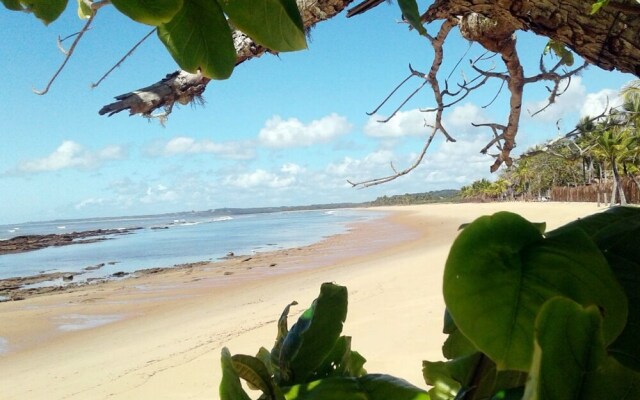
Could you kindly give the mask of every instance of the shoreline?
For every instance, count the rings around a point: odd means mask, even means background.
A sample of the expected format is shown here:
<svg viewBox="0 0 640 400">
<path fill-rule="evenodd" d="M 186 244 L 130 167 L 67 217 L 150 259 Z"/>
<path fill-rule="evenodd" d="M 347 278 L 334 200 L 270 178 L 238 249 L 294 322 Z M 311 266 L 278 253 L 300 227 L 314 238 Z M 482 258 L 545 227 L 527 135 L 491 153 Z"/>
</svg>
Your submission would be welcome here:
<svg viewBox="0 0 640 400">
<path fill-rule="evenodd" d="M 12 322 L 0 326 L 0 337 L 6 352 L 0 355 L 0 370 L 8 385 L 0 385 L 0 397 L 37 399 L 166 398 L 215 398 L 220 377 L 219 357 L 222 346 L 229 347 L 232 353 L 255 354 L 261 345 L 270 348 L 275 337 L 277 319 L 285 306 L 295 299 L 299 304 L 290 313 L 290 325 L 317 295 L 322 282 L 333 281 L 349 288 L 349 312 L 343 333 L 353 337 L 353 348 L 369 360 L 364 367 L 370 372 L 390 373 L 422 387 L 421 360 L 441 360 L 443 301 L 441 291 L 442 271 L 449 248 L 460 224 L 499 210 L 517 211 L 526 218 L 537 222 L 547 220 L 549 230 L 581 216 L 604 210 L 594 204 L 576 203 L 464 203 L 379 208 L 392 212 L 381 221 L 362 222 L 345 233 L 333 236 L 311 246 L 254 255 L 248 261 L 234 260 L 235 264 L 219 268 L 203 265 L 110 282 L 57 294 L 35 296 L 22 301 L 0 303 L 0 320 Z"/>
</svg>

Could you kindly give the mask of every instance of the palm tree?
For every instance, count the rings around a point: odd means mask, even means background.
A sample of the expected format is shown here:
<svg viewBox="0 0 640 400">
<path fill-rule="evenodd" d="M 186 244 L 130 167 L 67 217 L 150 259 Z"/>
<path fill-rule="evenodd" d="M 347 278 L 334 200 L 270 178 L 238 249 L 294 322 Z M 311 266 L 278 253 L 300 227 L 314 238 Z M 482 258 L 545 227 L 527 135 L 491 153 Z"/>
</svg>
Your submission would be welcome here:
<svg viewBox="0 0 640 400">
<path fill-rule="evenodd" d="M 596 146 L 594 149 L 594 153 L 599 155 L 609 163 L 610 163 L 613 175 L 613 185 L 610 205 L 616 204 L 616 196 L 619 196 L 621 205 L 627 205 L 627 200 L 620 181 L 620 175 L 618 169 L 618 163 L 623 160 L 631 154 L 632 145 L 636 138 L 631 135 L 629 130 L 615 124 L 603 124 L 602 133 L 596 139 Z"/>
</svg>

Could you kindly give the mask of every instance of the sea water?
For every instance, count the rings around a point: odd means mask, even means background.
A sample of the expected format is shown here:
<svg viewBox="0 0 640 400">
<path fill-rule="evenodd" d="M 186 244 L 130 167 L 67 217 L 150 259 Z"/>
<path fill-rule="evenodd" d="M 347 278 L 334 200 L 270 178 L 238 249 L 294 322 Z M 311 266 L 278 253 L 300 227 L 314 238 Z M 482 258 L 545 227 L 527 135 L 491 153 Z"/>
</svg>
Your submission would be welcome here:
<svg viewBox="0 0 640 400">
<path fill-rule="evenodd" d="M 0 255 L 0 279 L 23 276 L 29 276 L 50 272 L 81 272 L 84 268 L 104 264 L 100 269 L 89 271 L 75 277 L 74 281 L 105 277 L 120 271 L 129 273 L 137 270 L 159 267 L 168 267 L 186 263 L 219 259 L 231 252 L 237 255 L 249 255 L 255 253 L 309 245 L 329 236 L 345 232 L 349 224 L 383 217 L 384 213 L 378 211 L 351 209 L 319 210 L 230 215 L 222 215 L 202 213 L 181 213 L 152 216 L 55 221 L 7 225 L 0 225 L 0 241 L 19 235 L 78 232 L 99 229 L 140 228 L 127 234 L 109 236 L 110 239 L 92 243 L 53 247 L 22 253 Z"/>
</svg>

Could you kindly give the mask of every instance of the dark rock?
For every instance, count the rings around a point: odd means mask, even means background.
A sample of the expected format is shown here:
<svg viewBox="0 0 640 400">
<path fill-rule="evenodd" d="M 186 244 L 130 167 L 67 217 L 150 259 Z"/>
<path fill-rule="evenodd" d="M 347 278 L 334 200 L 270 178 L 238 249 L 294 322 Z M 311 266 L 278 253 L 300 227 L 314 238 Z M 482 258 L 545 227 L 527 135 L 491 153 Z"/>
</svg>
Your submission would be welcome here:
<svg viewBox="0 0 640 400">
<path fill-rule="evenodd" d="M 74 276 L 73 274 L 62 275 L 62 280 L 66 282 L 69 282 L 73 280 Z"/>
<path fill-rule="evenodd" d="M 53 246 L 62 246 L 74 244 L 83 244 L 96 242 L 111 239 L 107 236 L 125 234 L 130 233 L 135 230 L 142 229 L 140 226 L 135 228 L 119 229 L 102 229 L 60 234 L 32 235 L 27 235 L 17 236 L 7 240 L 0 241 L 0 255 L 3 254 L 17 253 L 31 251 Z"/>
<path fill-rule="evenodd" d="M 119 271 L 114 273 L 110 276 L 115 277 L 123 277 L 127 275 L 129 275 L 129 273 L 123 271 Z"/>
</svg>

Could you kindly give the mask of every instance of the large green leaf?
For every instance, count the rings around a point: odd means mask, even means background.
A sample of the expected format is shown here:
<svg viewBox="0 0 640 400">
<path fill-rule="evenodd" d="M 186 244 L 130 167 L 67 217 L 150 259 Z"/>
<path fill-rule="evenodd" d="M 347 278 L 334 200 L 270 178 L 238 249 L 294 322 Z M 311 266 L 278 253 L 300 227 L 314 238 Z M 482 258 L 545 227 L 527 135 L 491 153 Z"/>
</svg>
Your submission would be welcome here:
<svg viewBox="0 0 640 400">
<path fill-rule="evenodd" d="M 250 388 L 261 390 L 270 400 L 285 400 L 279 388 L 274 382 L 267 368 L 261 360 L 255 357 L 239 354 L 231 356 L 231 358 L 233 367 L 240 378 L 244 379 L 248 384 Z"/>
<path fill-rule="evenodd" d="M 404 17 L 410 24 L 414 28 L 422 35 L 426 35 L 427 32 L 422 23 L 420 14 L 416 0 L 397 0 Z"/>
<path fill-rule="evenodd" d="M 344 377 L 329 378 L 293 386 L 285 389 L 285 399 L 290 400 L 412 400 L 429 400 L 428 394 L 423 390 L 414 386 L 403 380 L 388 375 L 372 374 L 358 378 Z"/>
<path fill-rule="evenodd" d="M 174 16 L 178 13 L 183 6 L 183 0 L 110 0 L 119 11 L 135 21 L 146 24 L 156 26 L 171 21 Z M 192 0 L 188 0 L 190 3 Z"/>
<path fill-rule="evenodd" d="M 251 400 L 247 393 L 244 390 L 241 385 L 239 376 L 234 368 L 232 358 L 229 351 L 226 347 L 222 349 L 221 355 L 222 375 L 222 380 L 220 384 L 219 390 L 220 400 Z"/>
<path fill-rule="evenodd" d="M 423 361 L 423 375 L 426 383 L 433 387 L 429 392 L 430 396 L 432 400 L 451 400 L 455 399 L 461 389 L 468 387 L 469 382 L 471 382 L 478 365 L 483 355 L 476 352 L 476 353 L 445 362 L 437 362 Z"/>
<path fill-rule="evenodd" d="M 290 385 L 296 383 L 304 383 L 311 377 L 316 369 L 321 366 L 323 362 L 334 348 L 342 330 L 343 324 L 346 318 L 348 298 L 346 287 L 341 286 L 330 283 L 324 283 L 321 287 L 320 295 L 313 302 L 310 308 L 303 313 L 289 331 L 282 344 L 279 361 L 281 384 Z"/>
<path fill-rule="evenodd" d="M 270 353 L 270 358 L 271 370 L 272 368 L 275 376 L 276 376 L 276 380 L 280 381 L 280 370 L 279 366 L 280 362 L 280 351 L 283 343 L 289 331 L 288 328 L 288 316 L 291 307 L 298 304 L 295 300 L 285 307 L 277 323 L 278 330 L 276 339 L 273 347 Z"/>
<path fill-rule="evenodd" d="M 351 337 L 341 336 L 336 342 L 334 347 L 321 364 L 310 376 L 310 380 L 314 380 L 337 376 L 343 376 L 358 377 L 367 374 L 363 367 L 366 360 L 358 353 L 351 350 Z"/>
<path fill-rule="evenodd" d="M 478 349 L 486 354 L 496 363 L 498 370 L 516 370 L 525 371 L 529 369 L 533 352 L 533 328 L 536 315 L 544 302 L 554 296 L 566 296 L 584 305 L 596 304 L 603 312 L 605 340 L 610 343 L 620 334 L 626 322 L 627 314 L 627 301 L 622 289 L 612 274 L 604 257 L 589 237 L 581 230 L 570 230 L 545 239 L 535 225 L 516 214 L 501 211 L 493 215 L 479 218 L 463 230 L 453 244 L 446 264 L 444 276 L 444 296 L 447 307 L 459 329 Z"/>
<path fill-rule="evenodd" d="M 536 322 L 536 342 L 534 359 L 530 373 L 530 378 L 523 399 L 527 400 L 566 399 L 595 400 L 607 399 L 628 400 L 640 398 L 640 374 L 624 367 L 614 359 L 606 354 L 601 328 L 602 320 L 599 309 L 595 306 L 584 307 L 566 298 L 557 297 L 548 301 L 542 308 Z"/>
<path fill-rule="evenodd" d="M 434 387 L 429 392 L 432 399 L 447 400 L 453 400 L 464 394 L 463 398 L 471 400 L 486 399 L 497 393 L 524 386 L 527 378 L 526 373 L 518 371 L 497 371 L 495 363 L 482 353 L 476 353 L 445 362 L 423 362 L 423 375 L 427 384 Z"/>
<path fill-rule="evenodd" d="M 222 10 L 216 1 L 210 0 L 188 0 L 170 22 L 158 26 L 158 36 L 173 57 L 183 70 L 194 73 L 198 70 L 206 77 L 217 79 L 225 79 L 230 76 L 234 68 L 236 60 L 236 53 L 231 35 L 231 31 Z"/>
<path fill-rule="evenodd" d="M 0 0 L 5 7 L 10 10 L 17 11 L 21 11 L 24 9 L 23 8 L 20 1 L 18 0 Z"/>
<path fill-rule="evenodd" d="M 218 0 L 233 25 L 248 35 L 256 42 L 270 49 L 282 52 L 300 50 L 307 47 L 302 19 L 295 0 Z"/>
<path fill-rule="evenodd" d="M 54 21 L 60 16 L 67 6 L 67 0 L 23 0 L 19 1 L 13 0 L 2 0 L 3 4 L 9 9 L 14 10 L 20 10 L 23 8 L 20 4 L 27 10 L 33 13 L 38 18 L 43 21 L 47 25 Z"/>
<path fill-rule="evenodd" d="M 592 238 L 605 256 L 614 274 L 626 293 L 628 300 L 628 316 L 625 328 L 615 341 L 608 348 L 609 353 L 626 366 L 640 372 L 640 347 L 637 343 L 640 333 L 640 209 L 635 207 L 616 207 L 604 212 L 595 214 L 573 222 L 549 233 L 550 237 L 571 229 L 581 229 Z"/>
</svg>

